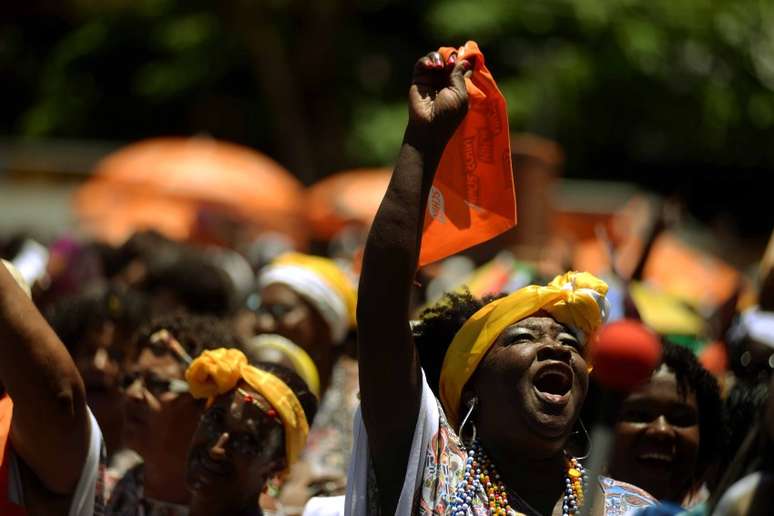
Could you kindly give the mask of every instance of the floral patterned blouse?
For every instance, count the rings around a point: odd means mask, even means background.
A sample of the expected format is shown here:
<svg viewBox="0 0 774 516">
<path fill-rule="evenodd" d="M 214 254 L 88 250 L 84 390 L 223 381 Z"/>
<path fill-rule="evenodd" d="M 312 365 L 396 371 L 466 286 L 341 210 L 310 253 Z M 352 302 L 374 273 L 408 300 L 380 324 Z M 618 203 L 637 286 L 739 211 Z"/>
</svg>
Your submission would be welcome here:
<svg viewBox="0 0 774 516">
<path fill-rule="evenodd" d="M 418 515 L 422 516 L 451 514 L 450 504 L 459 484 L 463 481 L 467 452 L 464 445 L 449 424 L 439 403 L 424 379 L 422 399 L 403 487 L 396 511 L 397 515 Z M 358 516 L 377 514 L 375 478 L 368 458 L 367 439 L 361 415 L 358 410 L 355 421 L 355 441 L 346 504 L 347 515 Z M 601 476 L 600 485 L 604 494 L 604 516 L 624 516 L 642 507 L 651 505 L 657 501 L 646 492 L 634 486 Z M 509 500 L 512 508 L 508 515 L 540 516 L 537 512 L 515 493 L 509 491 Z M 480 487 L 468 510 L 468 515 L 479 516 L 490 515 L 487 494 Z"/>
</svg>

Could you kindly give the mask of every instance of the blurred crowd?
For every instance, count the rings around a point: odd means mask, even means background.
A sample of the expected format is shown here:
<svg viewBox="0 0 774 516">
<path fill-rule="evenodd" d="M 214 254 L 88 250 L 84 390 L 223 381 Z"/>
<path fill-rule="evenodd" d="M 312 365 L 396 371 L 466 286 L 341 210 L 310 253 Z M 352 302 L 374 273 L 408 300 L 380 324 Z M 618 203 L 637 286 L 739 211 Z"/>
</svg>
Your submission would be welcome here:
<svg viewBox="0 0 774 516">
<path fill-rule="evenodd" d="M 389 231 L 375 223 L 372 240 L 366 240 L 375 205 L 363 220 L 344 221 L 309 245 L 294 230 L 241 231 L 243 219 L 215 212 L 211 199 L 199 206 L 196 232 L 179 233 L 153 221 L 153 210 L 116 233 L 77 229 L 50 239 L 22 231 L 0 238 L 0 384 L 4 385 L 0 426 L 0 514 L 79 514 L 143 515 L 388 513 L 411 505 L 416 513 L 468 514 L 478 494 L 446 486 L 445 480 L 490 463 L 506 470 L 487 415 L 503 409 L 456 399 L 462 414 L 448 408 L 445 382 L 448 341 L 454 345 L 475 313 L 574 268 L 593 271 L 606 286 L 581 287 L 585 276 L 567 284 L 601 292 L 608 305 L 585 333 L 621 323 L 621 340 L 644 330 L 660 344 L 658 363 L 644 384 L 622 397 L 611 416 L 614 441 L 601 482 L 604 514 L 680 514 L 772 514 L 774 406 L 768 395 L 774 362 L 774 246 L 754 269 L 739 271 L 682 241 L 668 206 L 629 203 L 574 241 L 557 234 L 541 240 L 507 236 L 412 273 L 405 300 L 396 301 L 403 258 Z M 567 492 L 554 514 L 579 514 L 583 488 L 594 489 L 579 481 L 590 442 L 607 387 L 598 383 L 593 373 L 561 442 L 568 457 Z M 362 329 L 372 342 L 395 337 L 390 312 L 403 312 L 416 344 L 420 377 L 402 376 L 416 402 L 396 388 L 391 400 L 376 386 L 381 359 L 386 375 L 404 350 L 398 345 L 367 356 L 369 378 L 358 368 L 358 332 Z M 404 478 L 386 483 L 385 472 L 411 468 L 422 432 L 400 432 L 386 420 L 394 410 L 396 421 L 409 409 L 416 420 L 441 418 L 434 430 L 450 442 L 413 472 L 418 489 L 415 500 L 404 500 Z M 520 206 L 538 214 L 542 203 L 529 198 L 530 184 L 561 160 L 550 146 L 533 142 L 529 151 L 513 146 Z M 490 513 L 546 514 L 541 493 L 516 489 L 517 474 L 509 488 L 492 487 Z M 560 329 L 527 329 L 531 343 L 544 333 L 562 345 L 584 339 L 560 330 L 576 326 L 545 302 L 521 317 L 554 321 Z M 572 389 L 563 384 L 582 373 L 557 370 L 535 374 L 534 384 L 549 405 Z M 356 459 L 368 428 L 364 481 Z M 442 398 L 446 417 L 426 404 L 426 396 Z M 356 314 L 360 273 L 366 277 L 359 294 L 369 314 Z M 410 455 L 400 466 L 388 465 L 390 453 Z M 373 415 L 375 399 L 390 404 L 378 418 Z M 447 459 L 465 447 L 471 462 Z M 471 442 L 464 414 L 477 418 Z M 416 241 L 407 223 L 402 245 Z M 524 226 L 541 223 L 522 210 Z M 388 187 L 381 175 L 378 199 Z M 448 471 L 429 479 L 428 469 Z M 563 363 L 565 349 L 550 360 Z M 375 420 L 386 430 L 373 435 Z M 357 505 L 366 496 L 368 510 Z M 384 310 L 384 329 L 377 329 Z"/>
</svg>

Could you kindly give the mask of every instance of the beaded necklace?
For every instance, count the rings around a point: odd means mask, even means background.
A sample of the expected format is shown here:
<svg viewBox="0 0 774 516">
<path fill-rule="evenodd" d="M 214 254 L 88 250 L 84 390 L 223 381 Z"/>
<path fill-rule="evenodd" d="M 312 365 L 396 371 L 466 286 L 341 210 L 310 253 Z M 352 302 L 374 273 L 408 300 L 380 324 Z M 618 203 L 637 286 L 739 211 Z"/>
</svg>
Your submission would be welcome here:
<svg viewBox="0 0 774 516">
<path fill-rule="evenodd" d="M 505 516 L 512 511 L 508 498 L 507 492 L 494 465 L 478 441 L 474 440 L 468 452 L 463 479 L 457 488 L 449 503 L 449 508 L 451 516 L 467 516 L 473 507 L 473 502 L 479 489 L 486 493 L 488 503 L 489 513 L 496 516 Z M 566 466 L 565 487 L 562 504 L 562 516 L 575 516 L 579 513 L 584 501 L 584 491 L 587 481 L 584 468 L 574 457 L 568 457 Z"/>
</svg>

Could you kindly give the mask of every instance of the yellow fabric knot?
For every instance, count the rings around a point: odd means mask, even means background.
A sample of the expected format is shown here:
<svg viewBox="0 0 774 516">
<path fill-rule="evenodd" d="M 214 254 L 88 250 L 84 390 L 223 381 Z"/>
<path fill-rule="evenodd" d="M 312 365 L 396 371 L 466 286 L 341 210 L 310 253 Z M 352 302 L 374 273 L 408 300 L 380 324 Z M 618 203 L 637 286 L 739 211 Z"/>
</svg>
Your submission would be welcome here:
<svg viewBox="0 0 774 516">
<path fill-rule="evenodd" d="M 448 420 L 455 428 L 459 421 L 459 405 L 463 389 L 485 355 L 505 328 L 540 311 L 546 311 L 558 322 L 578 331 L 581 339 L 587 338 L 606 320 L 608 309 L 605 297 L 608 288 L 606 283 L 589 273 L 570 271 L 555 278 L 546 286 L 531 285 L 518 290 L 505 297 L 487 304 L 469 318 L 455 336 L 445 355 L 440 377 L 440 397 Z"/>
<path fill-rule="evenodd" d="M 309 424 L 302 406 L 294 392 L 280 379 L 272 373 L 249 365 L 243 352 L 237 349 L 218 348 L 220 349 L 205 351 L 193 361 L 186 372 L 185 377 L 189 384 L 190 393 L 196 398 L 207 398 L 210 405 L 216 396 L 229 392 L 236 388 L 239 382 L 243 381 L 263 397 L 273 407 L 282 423 L 284 429 L 287 465 L 289 467 L 297 460 L 305 446 L 309 430 Z"/>
<path fill-rule="evenodd" d="M 220 348 L 215 350 L 206 350 L 191 364 L 186 372 L 185 377 L 189 385 L 190 392 L 194 398 L 211 398 L 229 391 L 235 387 L 241 378 L 241 368 L 248 363 L 245 355 L 237 349 Z"/>
<path fill-rule="evenodd" d="M 251 338 L 251 344 L 255 345 L 257 349 L 272 349 L 278 351 L 288 358 L 292 362 L 293 367 L 306 383 L 312 393 L 319 399 L 320 397 L 320 386 L 318 369 L 308 353 L 288 339 L 282 336 L 274 334 L 261 334 Z"/>
<path fill-rule="evenodd" d="M 554 288 L 559 289 L 559 296 L 544 307 L 557 321 L 580 330 L 587 336 L 600 326 L 607 315 L 607 310 L 605 306 L 605 297 L 608 291 L 608 287 L 606 283 L 589 273 L 571 271 L 556 277 L 545 288 L 550 289 Z"/>
</svg>

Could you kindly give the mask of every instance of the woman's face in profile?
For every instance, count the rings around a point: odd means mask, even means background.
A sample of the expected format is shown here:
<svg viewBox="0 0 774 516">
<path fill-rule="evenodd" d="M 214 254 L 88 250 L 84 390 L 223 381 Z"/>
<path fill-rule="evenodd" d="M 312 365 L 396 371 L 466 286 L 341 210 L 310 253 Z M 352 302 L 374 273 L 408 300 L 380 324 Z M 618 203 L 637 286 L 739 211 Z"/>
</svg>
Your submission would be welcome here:
<svg viewBox="0 0 774 516">
<path fill-rule="evenodd" d="M 548 456 L 561 450 L 573 427 L 585 399 L 588 386 L 588 366 L 586 362 L 584 344 L 572 331 L 549 316 L 539 314 L 514 323 L 505 329 L 480 364 L 472 383 L 473 392 L 478 397 L 479 409 L 476 422 L 480 434 L 507 442 L 518 438 L 537 454 Z"/>
</svg>

